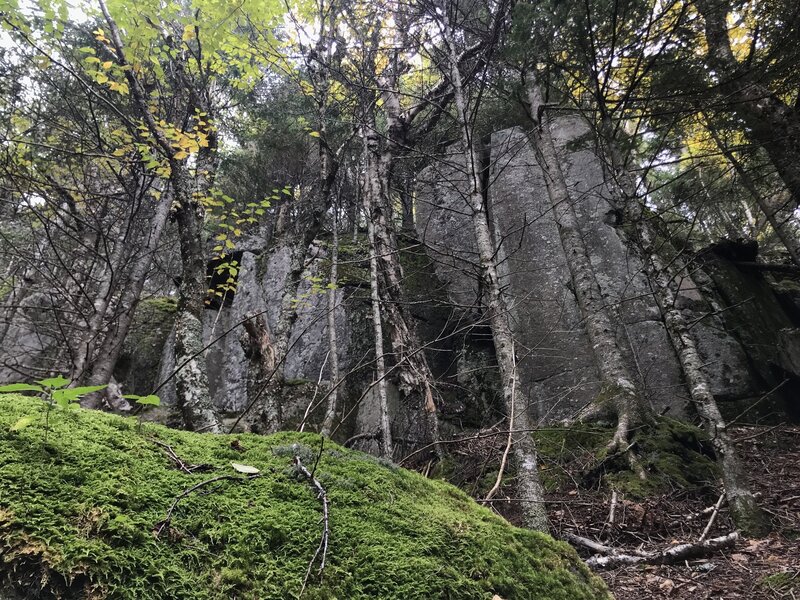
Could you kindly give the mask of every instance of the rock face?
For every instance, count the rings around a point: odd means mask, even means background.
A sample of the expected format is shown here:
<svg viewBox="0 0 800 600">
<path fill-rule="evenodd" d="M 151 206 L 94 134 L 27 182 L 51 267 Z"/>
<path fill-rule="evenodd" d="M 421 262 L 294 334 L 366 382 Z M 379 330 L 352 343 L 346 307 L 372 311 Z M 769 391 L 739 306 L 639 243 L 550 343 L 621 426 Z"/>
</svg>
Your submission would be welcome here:
<svg viewBox="0 0 800 600">
<path fill-rule="evenodd" d="M 270 331 L 274 331 L 279 316 L 285 278 L 289 270 L 289 247 L 279 246 L 265 252 L 242 251 L 236 291 L 231 302 L 216 309 L 205 310 L 204 339 L 207 344 L 218 339 L 208 349 L 206 357 L 210 389 L 215 404 L 222 414 L 238 415 L 249 403 L 247 384 L 249 359 L 245 356 L 244 330 L 238 325 L 249 316 L 263 314 Z M 284 394 L 283 417 L 286 422 L 300 421 L 311 398 L 305 392 L 313 394 L 316 382 L 320 382 L 319 397 L 323 397 L 330 377 L 327 358 L 328 351 L 327 314 L 329 293 L 337 294 L 336 321 L 340 368 L 343 373 L 355 368 L 356 347 L 362 343 L 353 341 L 360 315 L 357 301 L 343 302 L 353 291 L 345 286 L 335 290 L 326 289 L 327 254 L 322 247 L 316 247 L 311 255 L 317 257 L 310 262 L 303 275 L 296 300 L 298 317 L 292 326 L 284 374 L 290 388 L 302 388 L 303 394 Z M 173 354 L 174 336 L 170 336 L 163 351 L 160 368 L 160 380 L 164 380 L 175 368 Z M 162 404 L 174 405 L 175 392 L 174 384 L 168 384 L 161 392 Z"/>
<path fill-rule="evenodd" d="M 570 417 L 598 394 L 597 362 L 586 334 L 572 286 L 541 168 L 525 132 L 517 128 L 492 134 L 484 154 L 486 201 L 494 226 L 502 277 L 505 281 L 512 324 L 517 339 L 521 387 L 532 413 L 543 422 Z M 587 124 L 577 115 L 558 117 L 552 128 L 570 194 L 584 234 L 587 248 L 608 307 L 619 316 L 620 330 L 615 333 L 632 371 L 638 375 L 638 387 L 658 413 L 667 410 L 674 416 L 685 415 L 689 399 L 681 369 L 639 261 L 618 230 L 603 163 L 595 153 Z M 797 325 L 784 313 L 769 285 L 755 274 L 744 274 L 711 249 L 703 263 L 711 275 L 700 273 L 682 282 L 678 297 L 695 331 L 714 393 L 721 399 L 750 400 L 778 383 L 778 377 L 798 378 L 800 373 L 784 369 L 777 375 L 775 365 L 794 364 L 792 358 L 778 358 L 776 343 L 763 343 L 766 336 L 789 338 Z M 477 277 L 473 234 L 464 195 L 465 183 L 457 171 L 443 164 L 427 168 L 418 179 L 417 233 L 435 260 L 437 276 L 446 282 L 450 300 L 479 322 L 481 293 Z M 749 285 L 758 300 L 750 304 L 742 294 Z M 752 312 L 761 315 L 749 324 L 746 315 Z M 727 310 L 743 301 L 739 309 Z"/>
<path fill-rule="evenodd" d="M 509 300 L 510 317 L 516 339 L 520 388 L 531 414 L 544 423 L 568 418 L 595 398 L 599 390 L 598 360 L 589 341 L 574 292 L 542 172 L 525 131 L 515 128 L 493 134 L 483 149 L 485 198 L 498 249 L 499 269 Z M 417 177 L 415 221 L 417 239 L 403 239 L 401 255 L 406 299 L 436 381 L 443 432 L 490 425 L 496 415 L 498 383 L 491 335 L 483 313 L 483 292 L 469 209 L 465 200 L 466 178 L 453 160 L 435 162 Z M 791 270 L 768 271 L 756 262 L 757 247 L 730 241 L 704 249 L 676 286 L 677 304 L 691 326 L 714 393 L 727 417 L 800 414 L 800 282 Z M 680 367 L 638 257 L 630 249 L 610 203 L 610 182 L 585 122 L 577 115 L 558 116 L 552 128 L 570 194 L 607 308 L 619 316 L 616 336 L 641 392 L 656 411 L 686 417 L 689 398 Z M 329 385 L 327 298 L 335 294 L 339 368 L 348 377 L 339 390 L 341 427 L 336 439 L 378 431 L 379 421 L 371 385 L 373 352 L 365 240 L 358 235 L 340 246 L 339 287 L 327 289 L 329 266 L 326 239 L 313 243 L 296 299 L 297 318 L 292 324 L 280 403 L 284 428 L 294 428 L 313 402 L 322 408 Z M 216 407 L 231 420 L 249 405 L 247 340 L 240 324 L 245 318 L 259 313 L 274 332 L 290 267 L 290 249 L 267 235 L 254 235 L 240 242 L 238 284 L 234 297 L 204 312 L 204 334 L 209 382 Z M 21 374 L 55 370 L 66 362 L 53 335 L 52 298 L 22 291 L 13 300 L 0 336 L 0 383 L 23 380 Z M 172 305 L 167 298 L 142 302 L 115 376 L 126 393 L 148 394 L 175 371 Z M 422 439 L 418 415 L 400 401 L 390 379 L 389 384 L 394 433 L 401 451 Z M 176 401 L 173 381 L 158 390 L 165 408 L 149 413 L 163 422 Z M 309 414 L 312 425 L 322 416 L 319 409 Z"/>
</svg>

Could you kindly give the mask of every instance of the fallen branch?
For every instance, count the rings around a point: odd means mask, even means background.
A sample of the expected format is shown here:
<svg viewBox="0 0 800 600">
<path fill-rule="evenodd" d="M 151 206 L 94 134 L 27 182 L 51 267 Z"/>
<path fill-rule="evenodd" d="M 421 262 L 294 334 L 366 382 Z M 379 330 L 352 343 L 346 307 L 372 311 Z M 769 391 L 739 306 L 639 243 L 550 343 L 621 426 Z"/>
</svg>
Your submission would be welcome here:
<svg viewBox="0 0 800 600">
<path fill-rule="evenodd" d="M 154 438 L 150 438 L 151 441 L 163 449 L 170 461 L 180 470 L 188 474 L 192 474 L 198 472 L 205 471 L 213 469 L 213 466 L 209 464 L 188 464 L 180 458 L 171 446 Z"/>
<path fill-rule="evenodd" d="M 156 537 L 160 536 L 164 529 L 169 527 L 173 514 L 180 501 L 199 489 L 216 482 L 226 480 L 241 482 L 259 476 L 254 474 L 246 478 L 231 475 L 219 475 L 203 481 L 186 489 L 175 498 L 166 515 L 165 519 L 155 525 L 154 529 Z"/>
<path fill-rule="evenodd" d="M 719 498 L 717 502 L 714 506 L 709 520 L 706 526 L 699 539 L 700 542 L 703 542 L 706 538 L 712 527 L 715 521 L 722 504 L 725 497 L 725 492 L 723 491 Z"/>
<path fill-rule="evenodd" d="M 294 462 L 296 471 L 308 481 L 309 485 L 317 494 L 317 498 L 320 502 L 322 506 L 322 517 L 321 519 L 322 529 L 319 543 L 309 563 L 302 585 L 300 592 L 301 597 L 306 587 L 313 567 L 319 558 L 319 567 L 317 572 L 321 580 L 325 566 L 330 534 L 329 517 L 329 506 L 330 502 L 325 489 L 314 475 L 322 450 L 322 445 L 313 469 L 311 472 L 303 464 L 298 454 L 294 456 Z"/>
<path fill-rule="evenodd" d="M 697 558 L 711 554 L 719 550 L 732 547 L 739 538 L 738 533 L 734 532 L 727 535 L 695 543 L 680 544 L 661 551 L 646 553 L 639 555 L 620 554 L 616 553 L 603 556 L 594 556 L 586 561 L 589 567 L 595 569 L 612 569 L 624 566 L 629 566 L 641 564 L 649 564 L 658 565 L 678 563 L 682 561 Z"/>
</svg>

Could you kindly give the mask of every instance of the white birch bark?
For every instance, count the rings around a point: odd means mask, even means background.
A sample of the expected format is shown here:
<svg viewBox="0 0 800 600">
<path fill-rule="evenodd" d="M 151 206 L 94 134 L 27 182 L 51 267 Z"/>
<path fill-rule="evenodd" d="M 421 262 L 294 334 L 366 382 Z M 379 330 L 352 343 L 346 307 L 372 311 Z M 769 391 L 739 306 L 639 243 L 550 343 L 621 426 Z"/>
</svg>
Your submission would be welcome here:
<svg viewBox="0 0 800 600">
<path fill-rule="evenodd" d="M 515 403 L 516 377 L 513 336 L 508 318 L 507 304 L 498 276 L 496 261 L 496 249 L 493 241 L 484 203 L 479 163 L 471 138 L 471 130 L 461 76 L 453 38 L 447 18 L 447 11 L 443 9 L 441 27 L 445 42 L 448 47 L 447 70 L 454 94 L 454 105 L 461 136 L 462 153 L 465 171 L 469 177 L 469 190 L 467 198 L 476 239 L 483 281 L 486 291 L 486 306 L 498 363 L 504 403 L 510 421 L 513 410 L 513 419 L 517 433 L 513 434 L 512 449 L 517 471 L 517 491 L 522 505 L 523 523 L 527 528 L 547 532 L 548 521 L 544 499 L 544 489 L 539 478 L 537 453 L 532 435 L 534 425 L 530 419 L 527 403 L 523 400 Z"/>
<path fill-rule="evenodd" d="M 534 144 L 537 150 L 567 263 L 580 309 L 586 324 L 586 328 L 602 383 L 600 395 L 580 418 L 584 419 L 610 410 L 617 417 L 617 427 L 609 449 L 625 451 L 629 444 L 629 431 L 646 419 L 648 412 L 641 400 L 633 377 L 621 351 L 616 334 L 618 326 L 605 302 L 587 251 L 574 207 L 568 191 L 548 123 L 541 116 L 544 104 L 539 86 L 530 70 L 526 75 L 526 86 L 531 113 L 535 126 L 533 132 Z"/>
</svg>

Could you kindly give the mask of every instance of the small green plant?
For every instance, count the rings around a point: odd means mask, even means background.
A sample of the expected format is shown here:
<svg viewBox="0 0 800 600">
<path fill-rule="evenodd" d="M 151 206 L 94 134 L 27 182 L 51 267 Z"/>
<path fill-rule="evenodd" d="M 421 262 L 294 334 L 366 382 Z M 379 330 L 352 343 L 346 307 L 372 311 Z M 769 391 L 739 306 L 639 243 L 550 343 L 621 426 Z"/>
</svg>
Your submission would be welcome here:
<svg viewBox="0 0 800 600">
<path fill-rule="evenodd" d="M 159 396 L 152 394 L 144 396 L 133 394 L 124 395 L 123 398 L 134 401 L 139 408 L 138 429 L 141 430 L 142 420 L 142 415 L 145 409 L 152 406 L 160 406 L 161 401 Z"/>
<path fill-rule="evenodd" d="M 61 376 L 57 376 L 29 383 L 14 383 L 0 386 L 0 393 L 16 393 L 30 391 L 39 393 L 46 405 L 44 441 L 47 442 L 50 414 L 54 406 L 64 409 L 74 409 L 79 407 L 78 401 L 81 397 L 108 387 L 106 385 L 92 386 L 68 387 L 72 381 Z M 21 417 L 11 428 L 12 431 L 19 431 L 30 425 L 34 421 L 32 416 Z"/>
</svg>

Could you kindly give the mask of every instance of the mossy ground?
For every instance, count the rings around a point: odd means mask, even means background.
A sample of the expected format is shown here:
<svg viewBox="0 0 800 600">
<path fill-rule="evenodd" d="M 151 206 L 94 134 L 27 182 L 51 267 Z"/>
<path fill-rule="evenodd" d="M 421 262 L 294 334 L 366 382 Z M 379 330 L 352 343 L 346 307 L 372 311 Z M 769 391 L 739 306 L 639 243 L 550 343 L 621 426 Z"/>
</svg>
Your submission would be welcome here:
<svg viewBox="0 0 800 600">
<path fill-rule="evenodd" d="M 702 430 L 684 422 L 661 417 L 653 424 L 635 430 L 633 438 L 635 451 L 648 477 L 643 481 L 631 470 L 625 456 L 607 456 L 606 446 L 613 434 L 613 429 L 578 424 L 568 428 L 550 428 L 536 433 L 537 446 L 543 459 L 543 479 L 547 488 L 552 490 L 563 483 L 567 472 L 564 468 L 565 462 L 573 462 L 571 471 L 576 471 L 574 462 L 581 463 L 583 467 L 576 469 L 583 474 L 583 485 L 589 487 L 601 484 L 625 493 L 634 498 L 643 498 L 675 489 L 696 490 L 714 486 L 719 475 L 711 444 Z"/>
<path fill-rule="evenodd" d="M 312 459 L 321 439 L 311 434 L 284 433 L 268 437 L 191 434 L 147 424 L 140 430 L 135 420 L 87 411 L 58 411 L 51 416 L 48 440 L 45 444 L 43 408 L 39 399 L 3 395 L 0 399 L 0 580 L 40 597 L 121 598 L 125 599 L 236 598 L 282 599 L 298 597 L 307 565 L 319 541 L 320 504 L 307 484 L 292 473 L 293 444 L 297 444 L 307 460 Z M 316 471 L 331 500 L 332 540 L 322 582 L 315 578 L 302 597 L 322 599 L 490 599 L 495 593 L 505 599 L 564 599 L 605 598 L 607 593 L 568 546 L 537 533 L 516 529 L 451 486 L 378 461 L 366 455 L 327 444 Z M 175 514 L 170 535 L 156 538 L 153 531 L 176 496 L 189 487 L 218 474 L 234 474 L 230 462 L 249 464 L 261 470 L 262 478 L 207 487 L 183 500 Z M 168 444 L 188 463 L 213 465 L 213 471 L 189 475 L 175 468 L 150 437 Z M 11 430 L 21 417 L 36 415 L 34 423 L 18 431 Z"/>
</svg>

